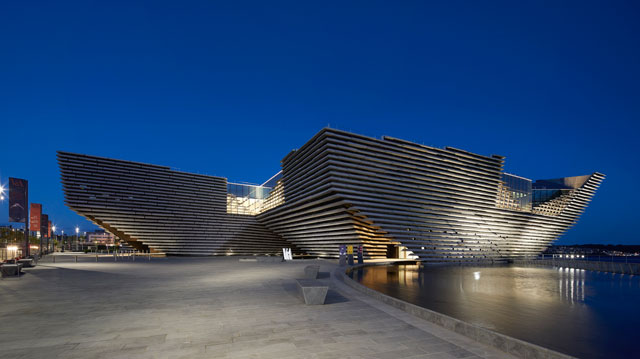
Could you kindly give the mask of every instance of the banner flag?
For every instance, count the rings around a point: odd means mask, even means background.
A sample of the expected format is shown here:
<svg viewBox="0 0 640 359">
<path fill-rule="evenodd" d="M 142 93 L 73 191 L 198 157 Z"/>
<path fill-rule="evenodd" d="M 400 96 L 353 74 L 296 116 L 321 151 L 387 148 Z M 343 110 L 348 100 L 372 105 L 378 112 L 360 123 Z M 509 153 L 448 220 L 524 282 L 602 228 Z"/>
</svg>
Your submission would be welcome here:
<svg viewBox="0 0 640 359">
<path fill-rule="evenodd" d="M 13 178 L 9 177 L 9 222 L 18 222 L 27 223 L 27 212 L 28 210 L 27 205 L 28 185 L 28 181 L 24 179 Z"/>
<path fill-rule="evenodd" d="M 30 205 L 30 226 L 29 226 L 31 231 L 40 231 L 41 227 L 42 209 L 42 204 L 32 203 Z M 41 233 L 42 237 L 43 233 Z"/>
<path fill-rule="evenodd" d="M 40 227 L 41 238 L 45 237 L 49 237 L 47 236 L 48 228 L 48 215 L 46 214 L 42 214 L 41 226 Z"/>
</svg>

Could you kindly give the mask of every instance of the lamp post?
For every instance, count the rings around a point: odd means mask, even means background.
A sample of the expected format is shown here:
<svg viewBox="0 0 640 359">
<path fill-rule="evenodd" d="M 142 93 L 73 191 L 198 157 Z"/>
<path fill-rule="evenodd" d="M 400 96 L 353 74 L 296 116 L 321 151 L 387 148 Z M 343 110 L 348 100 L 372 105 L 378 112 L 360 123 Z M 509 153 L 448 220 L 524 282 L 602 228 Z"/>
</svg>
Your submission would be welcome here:
<svg viewBox="0 0 640 359">
<path fill-rule="evenodd" d="M 51 242 L 48 249 L 52 252 L 55 252 L 55 249 L 53 243 L 53 239 L 52 241 L 50 237 L 50 240 Z M 55 238 L 57 238 L 56 233 L 55 235 L 56 227 L 55 225 L 52 225 L 52 229 L 54 237 Z"/>
<path fill-rule="evenodd" d="M 76 226 L 75 230 L 76 234 L 76 253 L 78 250 L 79 234 L 79 227 Z"/>
<path fill-rule="evenodd" d="M 0 202 L 4 203 L 4 188 L 0 183 Z M 8 256 L 7 250 L 5 245 L 5 254 Z M 0 260 L 1 262 L 2 258 L 0 255 Z M 7 237 L 7 242 L 5 243 L 8 243 L 8 239 Z"/>
</svg>

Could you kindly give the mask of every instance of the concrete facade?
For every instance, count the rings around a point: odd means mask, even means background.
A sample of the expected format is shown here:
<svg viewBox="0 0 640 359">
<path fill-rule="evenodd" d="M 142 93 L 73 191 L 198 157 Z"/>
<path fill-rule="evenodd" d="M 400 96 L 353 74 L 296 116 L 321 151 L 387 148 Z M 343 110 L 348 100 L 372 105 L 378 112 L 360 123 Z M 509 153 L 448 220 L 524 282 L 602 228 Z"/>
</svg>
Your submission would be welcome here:
<svg viewBox="0 0 640 359">
<path fill-rule="evenodd" d="M 340 245 L 363 246 L 365 258 L 416 257 L 425 261 L 476 261 L 499 260 L 536 256 L 571 227 L 586 208 L 605 176 L 597 172 L 589 175 L 533 181 L 503 172 L 505 157 L 496 155 L 484 156 L 449 147 L 443 149 L 426 146 L 390 137 L 379 139 L 327 128 L 322 130 L 304 145 L 282 159 L 282 171 L 262 185 L 229 184 L 225 178 L 186 173 L 165 167 L 63 152 L 58 153 L 66 204 L 76 212 L 140 249 L 179 255 L 214 255 L 277 254 L 282 247 L 293 247 L 294 251 L 324 258 L 337 258 Z"/>
</svg>

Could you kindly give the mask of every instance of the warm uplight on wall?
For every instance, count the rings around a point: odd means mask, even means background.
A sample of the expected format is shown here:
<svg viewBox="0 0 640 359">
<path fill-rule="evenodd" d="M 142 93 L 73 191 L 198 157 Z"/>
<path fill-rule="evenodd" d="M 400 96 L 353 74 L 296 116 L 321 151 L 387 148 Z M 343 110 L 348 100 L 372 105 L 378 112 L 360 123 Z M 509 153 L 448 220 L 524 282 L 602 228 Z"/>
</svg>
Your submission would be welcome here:
<svg viewBox="0 0 640 359">
<path fill-rule="evenodd" d="M 8 246 L 6 247 L 8 251 L 17 251 L 18 249 L 18 247 L 16 246 Z"/>
<path fill-rule="evenodd" d="M 479 280 L 480 278 L 480 272 L 473 272 L 474 278 L 475 280 Z"/>
</svg>

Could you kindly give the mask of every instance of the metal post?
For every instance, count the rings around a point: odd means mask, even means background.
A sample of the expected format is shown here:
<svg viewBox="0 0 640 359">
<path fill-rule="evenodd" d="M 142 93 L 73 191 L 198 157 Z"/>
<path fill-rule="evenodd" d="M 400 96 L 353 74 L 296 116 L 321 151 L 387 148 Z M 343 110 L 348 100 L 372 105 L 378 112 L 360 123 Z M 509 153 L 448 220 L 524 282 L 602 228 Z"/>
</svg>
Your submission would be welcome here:
<svg viewBox="0 0 640 359">
<path fill-rule="evenodd" d="M 75 259 L 76 264 L 78 260 L 78 256 L 76 254 Z"/>
<path fill-rule="evenodd" d="M 98 262 L 98 255 L 96 252 L 96 262 Z"/>
<path fill-rule="evenodd" d="M 30 216 L 29 211 L 28 190 L 28 185 L 27 183 L 27 188 L 25 188 L 25 201 L 26 205 L 25 212 L 25 249 L 23 252 L 24 257 L 28 257 L 30 253 L 29 232 L 29 224 Z"/>
</svg>

